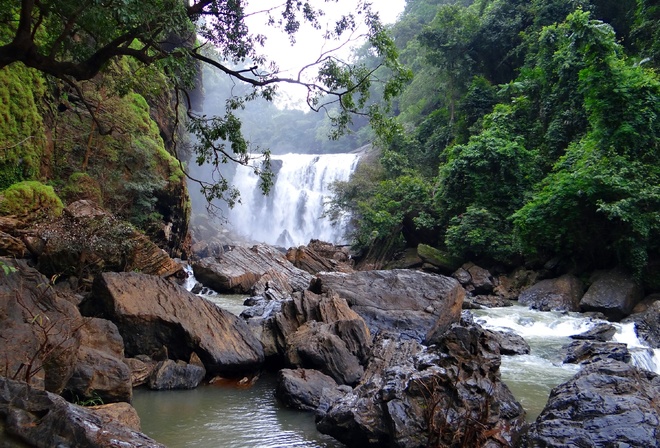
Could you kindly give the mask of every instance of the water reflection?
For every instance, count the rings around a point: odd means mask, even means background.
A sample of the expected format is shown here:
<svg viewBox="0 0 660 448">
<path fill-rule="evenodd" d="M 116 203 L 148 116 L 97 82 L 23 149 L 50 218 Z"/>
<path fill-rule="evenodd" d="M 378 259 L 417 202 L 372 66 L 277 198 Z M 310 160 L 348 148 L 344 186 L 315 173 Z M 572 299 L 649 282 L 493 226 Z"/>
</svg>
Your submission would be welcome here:
<svg viewBox="0 0 660 448">
<path fill-rule="evenodd" d="M 133 404 L 141 418 L 143 432 L 170 448 L 189 447 L 203 448 L 308 447 L 335 448 L 344 446 L 330 437 L 319 433 L 315 427 L 313 414 L 295 411 L 281 407 L 274 396 L 275 380 L 274 375 L 265 375 L 252 388 L 244 389 L 228 385 L 205 385 L 193 390 L 158 392 L 146 390 L 135 390 Z"/>
</svg>

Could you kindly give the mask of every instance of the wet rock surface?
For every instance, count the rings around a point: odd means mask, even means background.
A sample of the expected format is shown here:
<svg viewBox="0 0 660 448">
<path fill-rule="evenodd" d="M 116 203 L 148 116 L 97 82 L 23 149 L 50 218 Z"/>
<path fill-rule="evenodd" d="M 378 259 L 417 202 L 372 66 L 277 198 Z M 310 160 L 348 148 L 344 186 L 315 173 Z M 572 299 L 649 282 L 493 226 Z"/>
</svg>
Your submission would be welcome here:
<svg viewBox="0 0 660 448">
<path fill-rule="evenodd" d="M 381 333 L 376 339 L 370 360 L 362 380 L 354 389 L 340 397 L 324 396 L 317 411 L 317 426 L 320 431 L 331 435 L 350 447 L 385 446 L 414 447 L 439 446 L 453 446 L 456 440 L 463 440 L 468 446 L 501 447 L 515 445 L 517 433 L 524 425 L 524 412 L 499 377 L 500 354 L 498 344 L 482 329 L 467 320 L 460 324 L 453 324 L 435 346 L 426 348 L 413 339 L 403 340 L 396 335 Z"/>
<path fill-rule="evenodd" d="M 572 379 L 552 390 L 548 403 L 529 431 L 524 446 L 535 447 L 583 446 L 588 447 L 660 447 L 660 409 L 658 405 L 660 398 L 660 376 L 619 361 L 606 360 L 584 366 Z"/>
<path fill-rule="evenodd" d="M 591 311 L 602 312 L 609 320 L 618 321 L 631 314 L 634 307 L 643 297 L 643 292 L 638 283 L 634 280 L 630 274 L 620 269 L 616 269 L 609 271 L 603 271 L 595 273 L 592 277 L 593 282 L 580 301 L 580 306 L 582 311 Z"/>
<path fill-rule="evenodd" d="M 278 379 L 276 393 L 279 400 L 288 407 L 301 410 L 314 411 L 318 408 L 321 398 L 324 393 L 329 394 L 338 388 L 338 386 L 334 379 L 316 370 L 310 369 L 283 369 L 278 372 Z"/>
</svg>

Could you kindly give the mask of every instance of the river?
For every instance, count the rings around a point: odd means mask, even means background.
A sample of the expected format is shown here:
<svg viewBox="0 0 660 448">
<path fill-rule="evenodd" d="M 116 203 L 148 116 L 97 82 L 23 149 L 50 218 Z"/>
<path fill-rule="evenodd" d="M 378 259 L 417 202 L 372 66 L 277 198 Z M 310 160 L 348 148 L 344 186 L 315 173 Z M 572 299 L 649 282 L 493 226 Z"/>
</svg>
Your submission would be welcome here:
<svg viewBox="0 0 660 448">
<path fill-rule="evenodd" d="M 142 421 L 143 432 L 171 448 L 194 447 L 198 448 L 309 447 L 343 447 L 341 443 L 318 432 L 315 427 L 313 414 L 291 410 L 280 406 L 274 395 L 276 379 L 274 374 L 263 374 L 252 388 L 241 388 L 231 384 L 202 386 L 194 390 L 158 392 L 141 389 L 135 390 L 133 403 Z M 602 321 L 576 313 L 554 312 L 540 312 L 517 306 L 472 311 L 477 322 L 486 328 L 496 330 L 509 329 L 522 336 L 531 346 L 530 355 L 502 356 L 501 377 L 526 410 L 528 421 L 534 421 L 543 408 L 552 388 L 564 382 L 578 372 L 580 366 L 573 364 L 564 364 L 562 347 L 572 342 L 569 336 L 585 332 Z M 644 346 L 635 335 L 633 324 L 615 324 L 617 330 L 614 341 L 627 343 L 635 365 L 660 373 L 660 350 L 652 350 Z M 200 295 L 237 315 L 241 313 L 245 296 L 216 294 L 210 290 Z M 185 287 L 190 290 L 196 282 L 191 275 Z"/>
</svg>

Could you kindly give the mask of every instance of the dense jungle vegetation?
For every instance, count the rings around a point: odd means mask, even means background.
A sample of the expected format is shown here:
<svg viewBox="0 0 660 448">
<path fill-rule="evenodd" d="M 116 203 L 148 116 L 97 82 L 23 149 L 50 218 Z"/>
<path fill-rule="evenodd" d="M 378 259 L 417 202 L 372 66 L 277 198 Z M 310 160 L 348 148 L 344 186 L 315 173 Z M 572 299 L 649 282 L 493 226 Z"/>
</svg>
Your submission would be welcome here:
<svg viewBox="0 0 660 448">
<path fill-rule="evenodd" d="M 566 269 L 608 267 L 623 263 L 639 275 L 657 264 L 660 245 L 660 82 L 657 72 L 660 61 L 660 6 L 653 0 L 481 0 L 473 1 L 408 0 L 405 12 L 391 30 L 404 62 L 415 74 L 400 97 L 396 107 L 398 125 L 382 135 L 379 164 L 363 164 L 352 182 L 337 185 L 333 211 L 351 210 L 355 217 L 355 239 L 358 246 L 389 252 L 424 242 L 460 258 L 512 265 L 523 262 L 542 263 L 558 256 Z"/>
</svg>

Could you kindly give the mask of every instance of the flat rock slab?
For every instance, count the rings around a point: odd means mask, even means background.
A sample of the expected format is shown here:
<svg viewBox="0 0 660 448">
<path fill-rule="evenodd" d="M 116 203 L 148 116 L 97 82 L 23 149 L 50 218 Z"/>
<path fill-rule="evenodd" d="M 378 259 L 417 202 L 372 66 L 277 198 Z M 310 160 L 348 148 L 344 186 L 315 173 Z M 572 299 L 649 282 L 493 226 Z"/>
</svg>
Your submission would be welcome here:
<svg viewBox="0 0 660 448">
<path fill-rule="evenodd" d="M 250 293 L 255 285 L 264 274 L 269 271 L 287 279 L 288 283 L 294 291 L 301 291 L 307 289 L 312 278 L 311 274 L 295 267 L 283 254 L 273 247 L 261 244 L 250 248 L 239 246 L 235 247 L 216 258 L 209 257 L 192 264 L 194 274 L 198 281 L 204 285 L 219 292 L 234 293 Z"/>
<path fill-rule="evenodd" d="M 365 320 L 372 334 L 384 331 L 396 332 L 405 338 L 411 338 L 422 342 L 431 332 L 440 333 L 459 320 L 465 291 L 455 279 L 444 276 L 409 270 L 389 270 L 387 271 L 362 271 L 348 274 L 344 273 L 319 273 L 312 289 L 318 293 L 333 291 L 340 297 L 346 300 L 350 307 Z"/>
<path fill-rule="evenodd" d="M 234 375 L 253 371 L 259 368 L 264 361 L 263 346 L 253 335 L 244 321 L 208 301 L 189 292 L 172 282 L 158 277 L 135 273 L 104 273 L 95 279 L 92 297 L 85 307 L 87 313 L 99 312 L 116 324 L 124 340 L 126 356 L 133 357 L 142 354 L 150 355 L 166 348 L 170 358 L 177 360 L 188 360 L 193 352 L 198 354 L 210 375 Z"/>
</svg>

